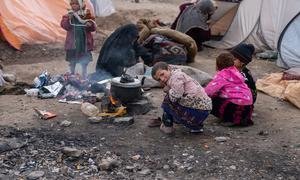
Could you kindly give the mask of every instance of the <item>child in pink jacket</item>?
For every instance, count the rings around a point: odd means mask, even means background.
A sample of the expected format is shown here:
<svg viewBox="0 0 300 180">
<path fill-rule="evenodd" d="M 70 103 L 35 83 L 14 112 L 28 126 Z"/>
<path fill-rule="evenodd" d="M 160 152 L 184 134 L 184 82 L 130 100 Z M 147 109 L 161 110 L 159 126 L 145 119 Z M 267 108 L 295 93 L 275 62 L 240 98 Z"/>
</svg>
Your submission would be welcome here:
<svg viewBox="0 0 300 180">
<path fill-rule="evenodd" d="M 251 91 L 245 83 L 242 75 L 239 71 L 234 65 L 234 56 L 229 53 L 224 53 L 217 56 L 216 63 L 217 73 L 214 78 L 205 88 L 206 94 L 212 98 L 213 108 L 211 113 L 222 120 L 227 125 L 236 125 L 247 126 L 253 124 L 252 117 L 253 106 L 252 105 L 253 101 Z"/>
</svg>

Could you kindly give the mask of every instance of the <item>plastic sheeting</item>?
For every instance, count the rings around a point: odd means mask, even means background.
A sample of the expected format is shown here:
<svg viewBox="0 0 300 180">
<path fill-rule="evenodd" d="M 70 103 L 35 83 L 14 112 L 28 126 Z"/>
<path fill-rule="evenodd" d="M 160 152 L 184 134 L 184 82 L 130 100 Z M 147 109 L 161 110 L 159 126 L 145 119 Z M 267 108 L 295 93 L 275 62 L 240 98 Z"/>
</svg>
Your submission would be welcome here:
<svg viewBox="0 0 300 180">
<path fill-rule="evenodd" d="M 37 43 L 64 42 L 66 32 L 60 26 L 60 21 L 62 16 L 67 13 L 67 9 L 69 8 L 69 0 L 55 0 L 51 1 L 47 0 L 0 0 L 0 24 L 1 32 L 4 37 L 11 45 L 17 49 L 20 49 L 22 43 L 36 44 Z M 93 7 L 89 0 L 86 0 L 87 6 L 93 12 Z"/>
</svg>

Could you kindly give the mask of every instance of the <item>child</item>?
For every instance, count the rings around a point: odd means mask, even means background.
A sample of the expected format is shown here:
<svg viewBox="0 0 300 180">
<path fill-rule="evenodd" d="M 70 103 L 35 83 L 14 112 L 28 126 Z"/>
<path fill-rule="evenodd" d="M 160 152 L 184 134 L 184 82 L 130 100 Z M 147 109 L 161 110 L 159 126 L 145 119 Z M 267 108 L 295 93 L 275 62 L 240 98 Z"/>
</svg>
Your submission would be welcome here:
<svg viewBox="0 0 300 180">
<path fill-rule="evenodd" d="M 204 90 L 199 83 L 183 72 L 179 69 L 172 69 L 167 63 L 163 62 L 158 62 L 153 66 L 152 71 L 152 77 L 156 80 L 160 82 L 164 87 L 164 91 L 167 93 L 162 104 L 163 111 L 162 122 L 160 129 L 165 133 L 169 134 L 174 132 L 173 126 L 173 122 L 175 123 L 182 124 L 186 127 L 190 129 L 190 132 L 203 132 L 203 121 L 208 117 L 209 113 L 212 108 L 211 99 L 207 95 Z"/>
<path fill-rule="evenodd" d="M 71 0 L 70 5 L 72 9 L 69 13 L 63 16 L 61 22 L 61 27 L 65 29 L 67 33 L 65 44 L 66 55 L 66 59 L 69 63 L 71 74 L 75 74 L 75 68 L 77 63 L 80 63 L 82 68 L 82 74 L 83 78 L 86 78 L 87 72 L 87 67 L 89 62 L 92 61 L 92 56 L 91 52 L 93 49 L 93 38 L 91 32 L 95 31 L 96 27 L 94 21 L 92 21 L 92 17 L 90 12 L 87 8 L 86 10 L 83 0 Z"/>
<path fill-rule="evenodd" d="M 229 126 L 234 125 L 248 126 L 253 124 L 251 119 L 252 113 L 253 108 L 252 103 L 253 102 L 251 92 L 245 83 L 242 75 L 234 65 L 234 57 L 229 53 L 224 53 L 217 56 L 216 63 L 217 73 L 214 78 L 205 88 L 205 90 L 209 97 L 211 97 L 213 106 L 211 113 L 222 120 L 224 124 Z"/>
<path fill-rule="evenodd" d="M 257 96 L 257 91 L 254 79 L 250 71 L 246 66 L 248 64 L 252 61 L 252 56 L 255 50 L 254 46 L 251 44 L 249 44 L 241 43 L 230 51 L 233 56 L 235 57 L 234 64 L 235 66 L 242 74 L 244 76 L 245 82 L 250 89 L 252 94 L 253 100 L 253 104 L 255 103 Z"/>
</svg>

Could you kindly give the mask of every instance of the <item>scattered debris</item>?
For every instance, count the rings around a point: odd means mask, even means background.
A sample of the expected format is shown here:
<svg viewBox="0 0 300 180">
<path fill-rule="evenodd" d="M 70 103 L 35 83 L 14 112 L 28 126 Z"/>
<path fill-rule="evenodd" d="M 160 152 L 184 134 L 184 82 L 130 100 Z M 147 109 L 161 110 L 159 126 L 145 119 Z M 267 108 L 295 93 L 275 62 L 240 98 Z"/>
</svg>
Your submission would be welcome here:
<svg viewBox="0 0 300 180">
<path fill-rule="evenodd" d="M 61 122 L 60 125 L 60 126 L 67 127 L 71 125 L 72 123 L 72 122 L 65 120 Z"/>
<path fill-rule="evenodd" d="M 56 117 L 57 115 L 51 112 L 50 112 L 43 110 L 39 110 L 35 108 L 34 109 L 35 111 L 39 117 L 40 118 L 44 120 L 46 120 Z"/>
<path fill-rule="evenodd" d="M 220 142 L 225 142 L 231 138 L 227 137 L 219 136 L 221 137 L 215 137 L 215 141 Z"/>
<path fill-rule="evenodd" d="M 261 136 L 266 136 L 270 134 L 266 131 L 262 130 L 257 134 Z"/>
</svg>

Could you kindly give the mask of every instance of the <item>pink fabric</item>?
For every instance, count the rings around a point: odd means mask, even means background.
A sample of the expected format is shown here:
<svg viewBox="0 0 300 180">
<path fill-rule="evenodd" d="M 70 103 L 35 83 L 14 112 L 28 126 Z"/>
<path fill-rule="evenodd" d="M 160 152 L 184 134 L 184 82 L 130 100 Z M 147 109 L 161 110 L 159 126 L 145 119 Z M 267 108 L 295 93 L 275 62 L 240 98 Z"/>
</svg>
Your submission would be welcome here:
<svg viewBox="0 0 300 180">
<path fill-rule="evenodd" d="M 238 105 L 251 105 L 253 102 L 252 95 L 250 90 L 246 84 L 244 83 L 244 79 L 241 73 L 233 66 L 232 67 L 226 68 L 220 71 L 218 71 L 214 78 L 205 88 L 206 93 L 211 97 L 218 96 L 222 98 L 227 99 L 231 102 Z"/>
<path fill-rule="evenodd" d="M 175 101 L 179 99 L 185 95 L 189 95 L 195 97 L 202 97 L 206 99 L 209 98 L 200 84 L 195 80 L 183 72 L 179 69 L 173 69 L 175 70 L 171 70 L 171 75 L 167 83 L 167 86 L 171 87 L 170 88 L 169 94 L 170 100 L 174 102 Z"/>
</svg>

